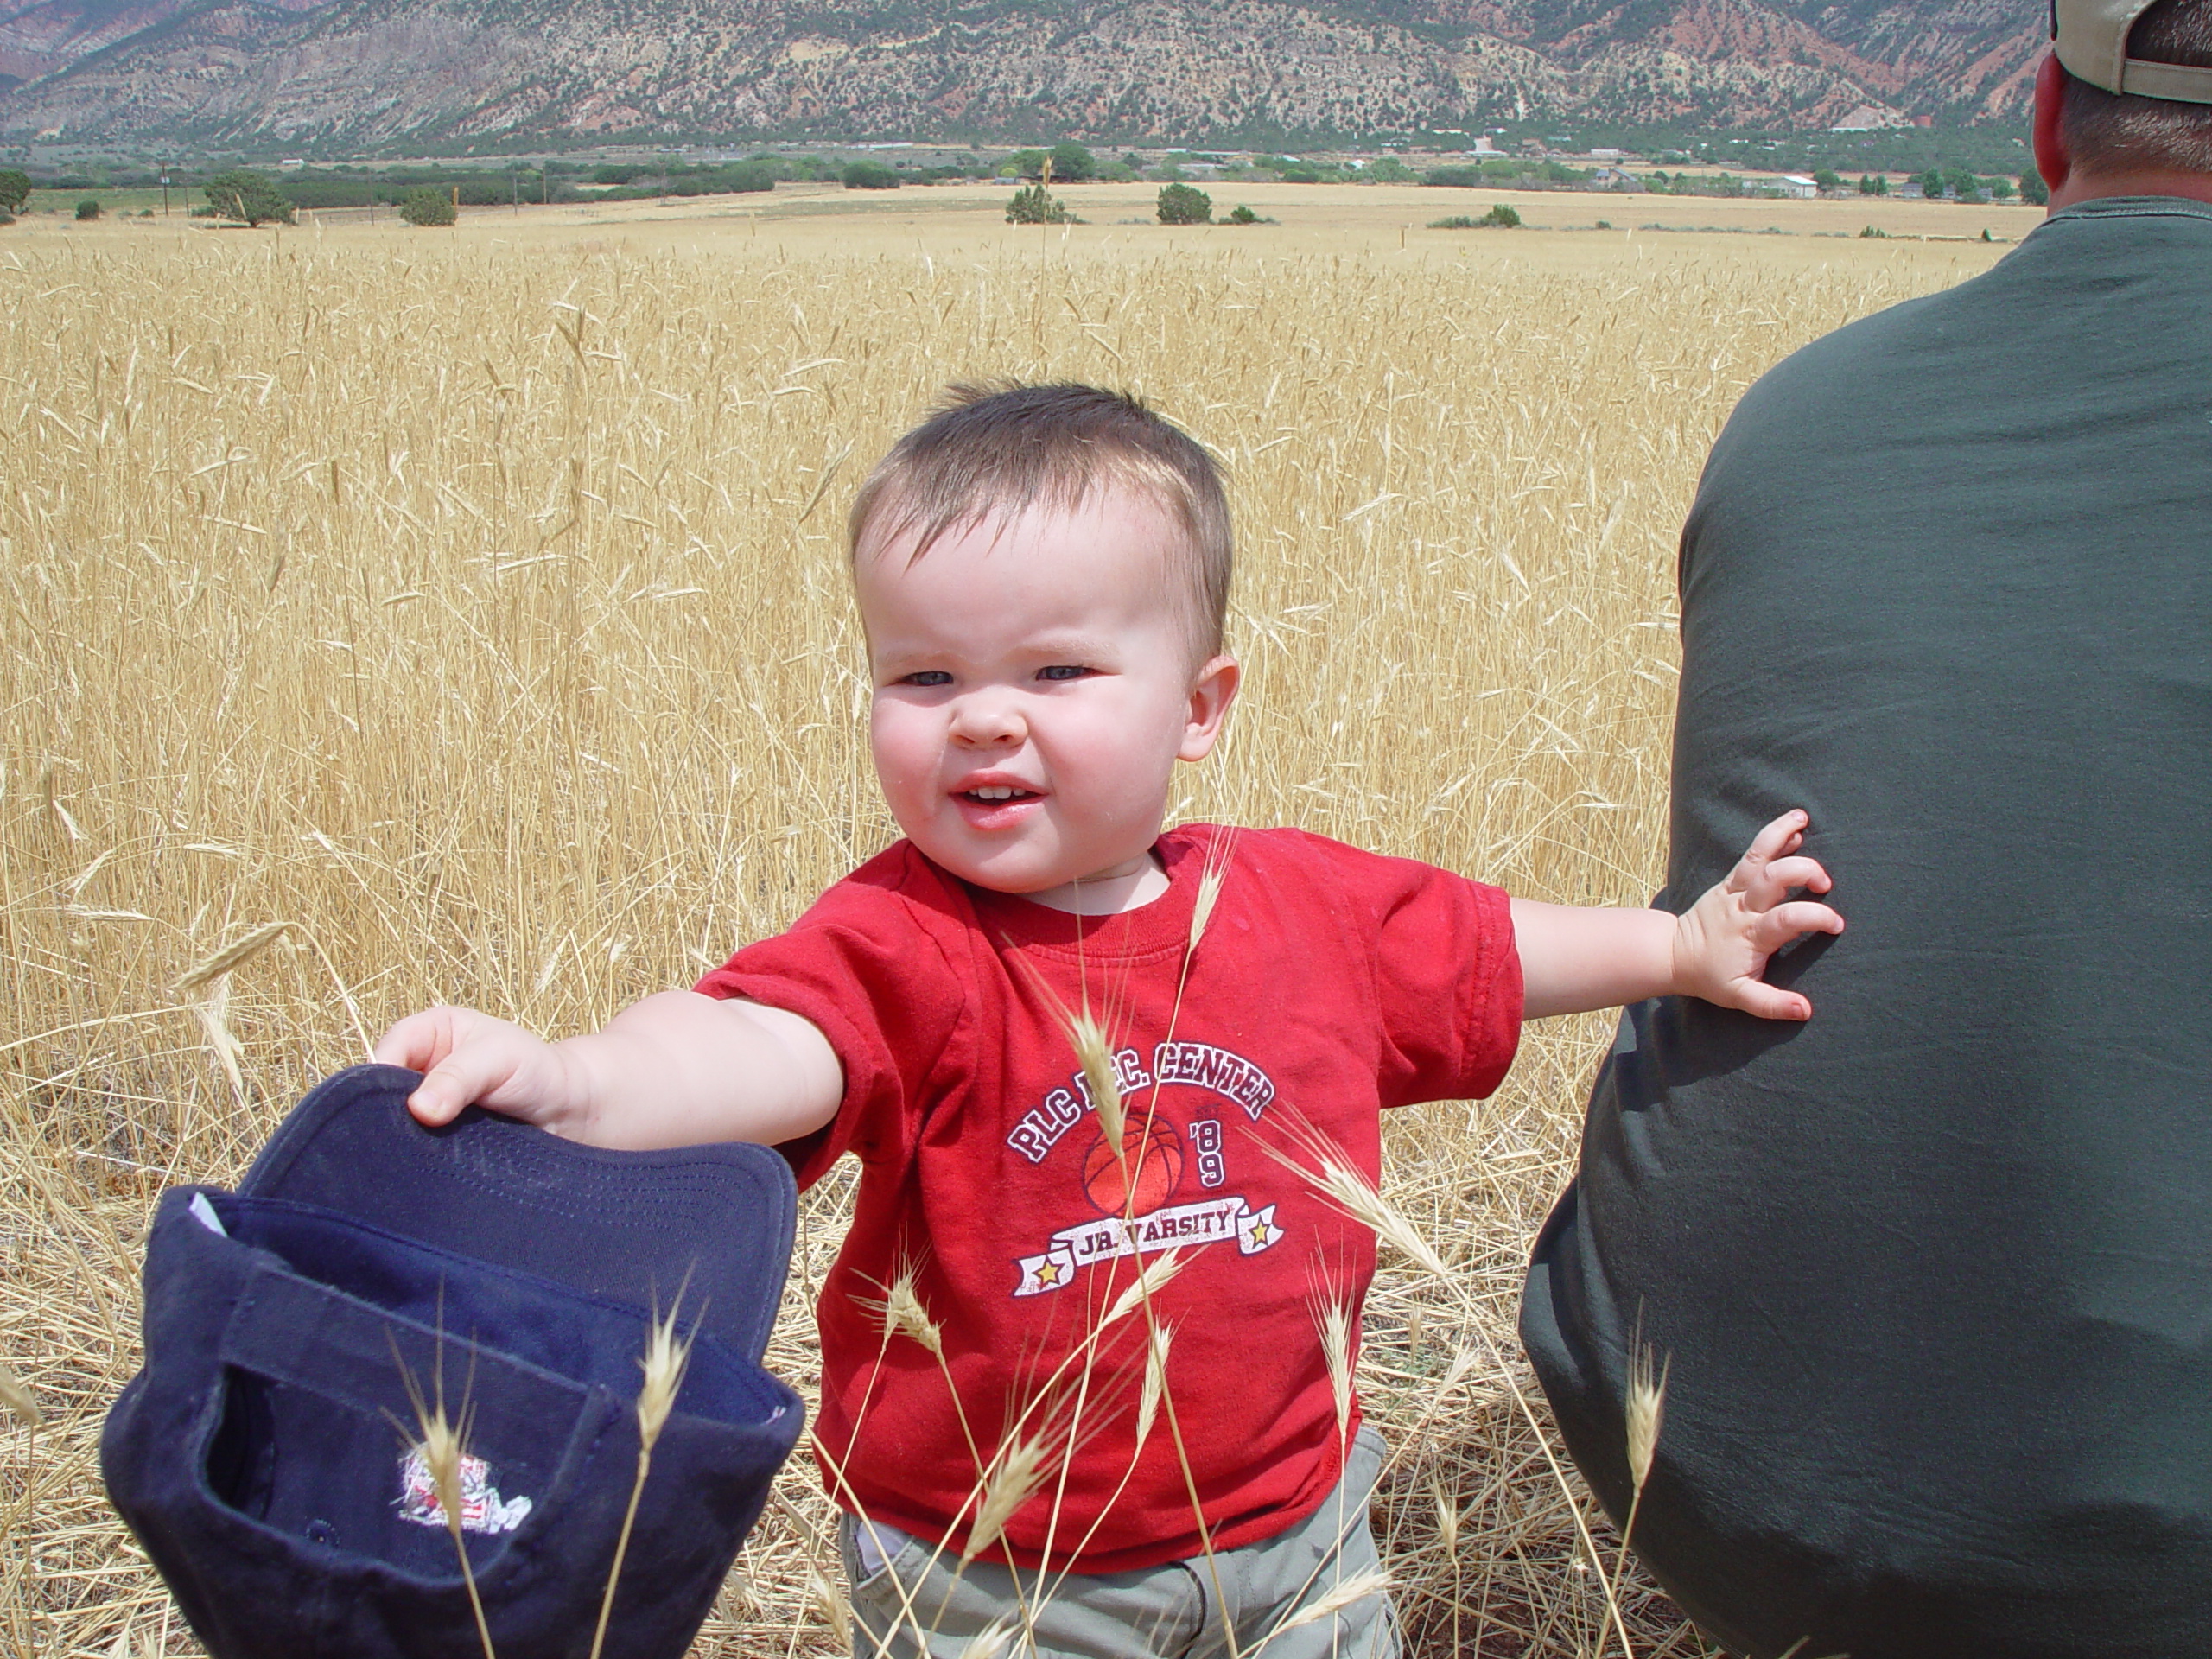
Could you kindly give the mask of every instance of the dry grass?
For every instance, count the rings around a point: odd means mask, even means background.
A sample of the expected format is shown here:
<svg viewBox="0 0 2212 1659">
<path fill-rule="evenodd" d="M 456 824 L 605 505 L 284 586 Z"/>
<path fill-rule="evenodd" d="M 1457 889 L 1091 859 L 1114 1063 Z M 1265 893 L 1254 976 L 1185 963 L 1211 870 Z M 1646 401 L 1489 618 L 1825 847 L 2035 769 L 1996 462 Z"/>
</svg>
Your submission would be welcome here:
<svg viewBox="0 0 2212 1659">
<path fill-rule="evenodd" d="M 728 233 L 695 254 L 539 238 L 505 245 L 462 235 L 39 237 L 0 255 L 0 955 L 10 1017 L 0 1048 L 0 1359 L 32 1396 L 0 1418 L 0 1654 L 194 1651 L 98 1487 L 99 1417 L 134 1366 L 137 1249 L 164 1181 L 232 1179 L 292 1099 L 393 1017 L 444 997 L 568 1033 L 779 926 L 891 834 L 861 742 L 864 690 L 836 531 L 846 488 L 943 381 L 978 373 L 1094 377 L 1140 388 L 1214 445 L 1231 468 L 1244 558 L 1234 635 L 1250 678 L 1224 752 L 1186 779 L 1179 814 L 1301 825 L 1565 900 L 1640 900 L 1662 868 L 1674 537 L 1706 445 L 1744 384 L 1784 351 L 1844 320 L 1978 269 L 1982 253 L 1838 245 L 1834 265 L 1674 244 L 1631 263 L 1401 256 L 1380 237 L 1326 256 L 1246 243 L 1006 233 L 982 253 L 940 257 L 907 235 L 854 248 Z M 1385 1484 L 1385 1559 L 1421 1653 L 1590 1654 L 1603 1633 L 1601 1579 L 1484 1344 L 1508 1351 L 1525 1246 L 1567 1170 L 1601 1020 L 1532 1030 L 1513 1080 L 1494 1101 L 1400 1113 L 1389 1126 L 1390 1195 L 1443 1254 L 1457 1287 L 1388 1266 L 1369 1306 L 1357 1386 L 1396 1449 Z M 726 1656 L 831 1651 L 816 1580 L 836 1575 L 830 1508 L 797 1459 L 699 1649 Z M 810 1198 L 772 1363 L 804 1390 L 816 1368 L 808 1305 L 842 1231 L 848 1174 Z M 1623 1596 L 1641 1654 L 1697 1652 L 1694 1639 L 1632 1574 Z"/>
</svg>

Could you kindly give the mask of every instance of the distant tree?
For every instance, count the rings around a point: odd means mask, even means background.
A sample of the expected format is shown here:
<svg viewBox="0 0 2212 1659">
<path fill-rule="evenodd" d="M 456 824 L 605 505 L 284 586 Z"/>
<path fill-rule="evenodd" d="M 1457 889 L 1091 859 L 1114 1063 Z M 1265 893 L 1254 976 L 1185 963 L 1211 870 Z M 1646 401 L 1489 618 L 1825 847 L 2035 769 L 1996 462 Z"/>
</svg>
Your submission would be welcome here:
<svg viewBox="0 0 2212 1659">
<path fill-rule="evenodd" d="M 2020 196 L 2024 203 L 2036 206 L 2046 206 L 2049 200 L 2049 188 L 2039 174 L 2032 169 L 2018 177 L 2018 187 Z"/>
<path fill-rule="evenodd" d="M 32 190 L 32 183 L 27 174 L 18 169 L 0 169 L 0 211 L 14 216 L 23 211 Z"/>
<path fill-rule="evenodd" d="M 264 222 L 296 223 L 296 207 L 267 175 L 250 169 L 239 168 L 221 173 L 208 180 L 203 188 L 217 216 L 256 226 Z"/>
<path fill-rule="evenodd" d="M 1086 147 L 1071 141 L 1065 141 L 1055 145 L 1050 154 L 1054 181 L 1065 183 L 1088 181 L 1095 178 L 1099 171 L 1096 158 Z"/>
<path fill-rule="evenodd" d="M 1993 200 L 1999 202 L 2010 200 L 2017 193 L 2015 185 L 2012 180 L 1999 176 L 1983 181 L 1982 184 L 1986 194 Z"/>
<path fill-rule="evenodd" d="M 1040 181 L 1017 190 L 1006 208 L 1006 222 L 1012 224 L 1062 224 L 1077 221 L 1065 204 L 1051 194 Z"/>
<path fill-rule="evenodd" d="M 1134 172 L 1141 172 L 1144 165 L 1142 157 L 1136 152 L 1130 150 L 1124 153 L 1121 159 L 1122 163 Z"/>
<path fill-rule="evenodd" d="M 1886 176 L 1868 174 L 1861 175 L 1858 186 L 1859 193 L 1864 196 L 1886 196 L 1888 193 L 1888 183 Z"/>
<path fill-rule="evenodd" d="M 1369 181 L 1378 183 L 1412 183 L 1417 181 L 1417 176 L 1412 169 L 1393 157 L 1384 156 L 1368 165 L 1363 171 L 1362 176 Z"/>
<path fill-rule="evenodd" d="M 1518 228 L 1522 224 L 1522 219 L 1516 210 L 1510 205 L 1499 203 L 1494 205 L 1478 223 L 1486 226 L 1504 228 Z"/>
<path fill-rule="evenodd" d="M 1815 185 L 1823 191 L 1842 189 L 1844 183 L 1842 177 L 1834 170 L 1827 168 L 1817 168 L 1812 175 Z"/>
<path fill-rule="evenodd" d="M 78 221 L 87 221 L 96 219 L 102 214 L 101 204 L 97 198 L 86 198 L 79 200 L 75 206 L 74 215 Z"/>
<path fill-rule="evenodd" d="M 1162 187 L 1157 197 L 1156 212 L 1160 223 L 1169 225 L 1205 224 L 1211 221 L 1211 200 L 1205 193 L 1186 184 L 1171 183 Z"/>
<path fill-rule="evenodd" d="M 1029 178 L 1033 179 L 1040 177 L 1047 156 L 1043 149 L 1028 149 L 1014 151 L 1003 159 L 997 170 L 1000 176 Z"/>
<path fill-rule="evenodd" d="M 410 190 L 401 202 L 399 212 L 404 222 L 418 227 L 449 226 L 457 223 L 457 208 L 449 192 L 433 186 L 423 186 Z"/>
<path fill-rule="evenodd" d="M 899 188 L 901 181 L 894 169 L 880 162 L 862 160 L 849 163 L 842 168 L 839 176 L 841 183 L 847 189 L 880 190 Z"/>
<path fill-rule="evenodd" d="M 1948 191 L 1961 204 L 1979 205 L 1986 200 L 1980 181 L 1974 175 L 1963 170 L 1955 169 L 1945 173 L 1945 182 Z"/>
<path fill-rule="evenodd" d="M 1920 186 L 1923 196 L 1930 200 L 1941 199 L 1944 193 L 1945 177 L 1940 169 L 1930 168 L 1915 176 L 1915 181 Z"/>
<path fill-rule="evenodd" d="M 1239 225 L 1248 225 L 1259 222 L 1260 216 L 1248 205 L 1239 204 L 1228 216 L 1228 222 Z"/>
</svg>

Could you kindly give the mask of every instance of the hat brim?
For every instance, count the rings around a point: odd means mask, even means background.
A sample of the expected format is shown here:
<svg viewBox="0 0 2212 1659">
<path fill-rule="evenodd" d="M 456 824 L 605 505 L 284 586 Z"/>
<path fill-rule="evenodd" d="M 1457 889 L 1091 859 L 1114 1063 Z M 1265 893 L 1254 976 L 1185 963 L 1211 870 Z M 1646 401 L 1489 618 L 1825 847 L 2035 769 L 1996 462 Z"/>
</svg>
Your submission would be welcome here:
<svg viewBox="0 0 2212 1659">
<path fill-rule="evenodd" d="M 588 1147 L 473 1106 L 439 1129 L 420 1125 L 404 1105 L 421 1077 L 404 1068 L 367 1065 L 335 1074 L 305 1096 L 264 1149 L 238 1188 L 242 1194 L 311 1204 L 451 1251 L 539 1275 L 595 1295 L 664 1312 L 680 1302 L 683 1324 L 709 1332 L 758 1365 L 781 1300 L 795 1230 L 796 1190 L 791 1169 L 779 1154 L 761 1146 L 727 1142 L 649 1153 Z"/>
</svg>

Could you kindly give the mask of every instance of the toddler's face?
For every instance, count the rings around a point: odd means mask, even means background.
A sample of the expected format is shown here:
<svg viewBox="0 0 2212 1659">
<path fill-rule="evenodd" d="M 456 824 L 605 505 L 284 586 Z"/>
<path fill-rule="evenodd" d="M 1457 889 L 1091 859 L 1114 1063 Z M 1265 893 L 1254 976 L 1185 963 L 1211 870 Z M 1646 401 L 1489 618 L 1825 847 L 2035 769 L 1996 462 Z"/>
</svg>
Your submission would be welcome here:
<svg viewBox="0 0 2212 1659">
<path fill-rule="evenodd" d="M 855 574 L 874 678 L 871 742 L 879 778 L 900 829 L 938 864 L 980 887 L 1052 899 L 1071 884 L 1138 872 L 1163 821 L 1172 765 L 1209 752 L 1236 686 L 1236 665 L 1222 657 L 1193 671 L 1178 602 L 1175 532 L 1165 512 L 1141 496 L 1116 491 L 1094 497 L 1076 512 L 998 515 L 940 537 L 920 560 L 910 562 L 911 536 L 862 553 Z"/>
</svg>

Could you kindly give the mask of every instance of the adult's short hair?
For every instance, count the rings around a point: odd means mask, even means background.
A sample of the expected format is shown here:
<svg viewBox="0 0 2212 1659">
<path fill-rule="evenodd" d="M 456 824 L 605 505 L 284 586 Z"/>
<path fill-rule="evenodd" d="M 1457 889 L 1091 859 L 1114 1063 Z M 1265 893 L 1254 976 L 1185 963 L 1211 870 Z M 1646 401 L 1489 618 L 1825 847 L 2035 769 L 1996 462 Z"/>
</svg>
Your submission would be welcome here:
<svg viewBox="0 0 2212 1659">
<path fill-rule="evenodd" d="M 2069 74 L 2062 103 L 2062 130 L 2075 164 L 2093 172 L 2177 170 L 2212 175 L 2212 105 L 2110 92 Z M 2158 0 L 2136 20 L 2128 37 L 2127 55 L 2145 60 L 2212 68 L 2212 0 Z"/>
<path fill-rule="evenodd" d="M 847 524 L 852 557 L 878 551 L 893 539 L 912 537 L 911 557 L 919 558 L 943 536 L 997 514 L 1011 516 L 1032 508 L 1071 512 L 1103 491 L 1125 489 L 1152 499 L 1178 531 L 1176 605 L 1186 626 L 1195 666 L 1222 648 L 1233 559 L 1230 518 L 1219 472 L 1205 448 L 1133 395 L 1071 382 L 1031 385 L 996 382 L 951 385 L 923 423 L 906 434 L 871 472 L 854 501 Z"/>
</svg>

